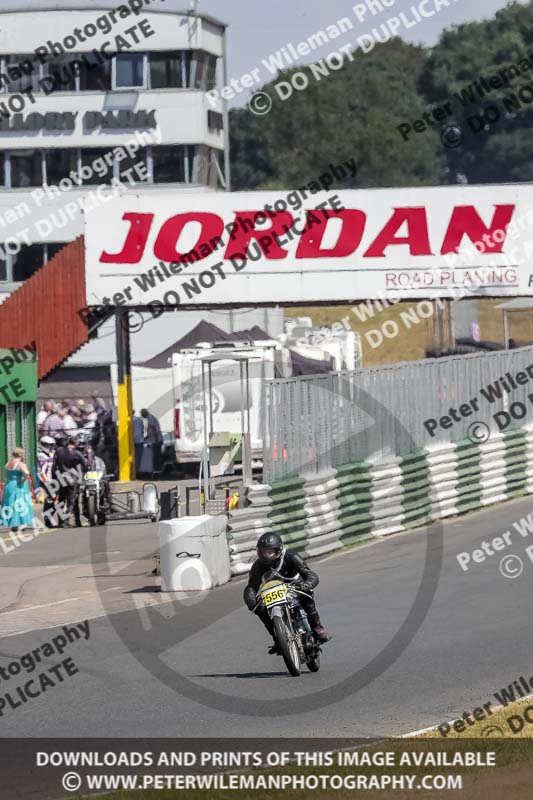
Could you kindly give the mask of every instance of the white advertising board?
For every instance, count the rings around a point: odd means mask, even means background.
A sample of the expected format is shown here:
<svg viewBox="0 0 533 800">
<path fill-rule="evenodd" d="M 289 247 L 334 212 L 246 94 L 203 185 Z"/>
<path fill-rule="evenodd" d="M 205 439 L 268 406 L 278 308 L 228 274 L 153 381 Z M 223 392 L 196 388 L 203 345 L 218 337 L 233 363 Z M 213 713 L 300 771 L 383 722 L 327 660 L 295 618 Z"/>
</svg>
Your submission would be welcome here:
<svg viewBox="0 0 533 800">
<path fill-rule="evenodd" d="M 533 280 L 533 186 L 526 184 L 333 191 L 312 194 L 308 191 L 211 194 L 147 191 L 120 195 L 85 214 L 87 305 L 201 307 L 225 305 L 295 304 L 325 302 L 348 302 L 366 299 L 530 295 Z"/>
</svg>

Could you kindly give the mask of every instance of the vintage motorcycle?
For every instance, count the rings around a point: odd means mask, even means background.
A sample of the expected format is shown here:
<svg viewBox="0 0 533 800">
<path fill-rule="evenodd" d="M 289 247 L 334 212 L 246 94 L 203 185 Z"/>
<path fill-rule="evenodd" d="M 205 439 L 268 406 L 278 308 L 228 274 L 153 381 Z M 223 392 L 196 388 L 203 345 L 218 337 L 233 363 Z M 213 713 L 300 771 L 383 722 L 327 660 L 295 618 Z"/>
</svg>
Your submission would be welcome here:
<svg viewBox="0 0 533 800">
<path fill-rule="evenodd" d="M 290 675 L 295 677 L 300 675 L 302 663 L 305 663 L 311 672 L 318 672 L 320 665 L 320 657 L 321 649 L 312 632 L 307 615 L 299 600 L 300 595 L 309 596 L 304 592 L 292 585 L 297 579 L 282 578 L 275 570 L 271 570 L 263 576 L 263 580 L 257 596 L 258 600 L 255 610 L 262 604 L 266 609 L 273 623 L 277 643 Z"/>
<path fill-rule="evenodd" d="M 95 457 L 90 470 L 85 473 L 81 486 L 82 505 L 83 513 L 87 518 L 91 526 L 102 525 L 106 524 L 106 517 L 110 510 L 110 488 L 105 465 L 101 458 Z"/>
</svg>

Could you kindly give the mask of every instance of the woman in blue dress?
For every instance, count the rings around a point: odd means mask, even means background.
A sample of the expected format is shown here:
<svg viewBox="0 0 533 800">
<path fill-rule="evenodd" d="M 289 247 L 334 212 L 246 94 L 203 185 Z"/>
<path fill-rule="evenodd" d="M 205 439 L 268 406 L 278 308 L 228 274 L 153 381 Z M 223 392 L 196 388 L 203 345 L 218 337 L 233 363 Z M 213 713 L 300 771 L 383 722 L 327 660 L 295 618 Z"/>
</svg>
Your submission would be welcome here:
<svg viewBox="0 0 533 800">
<path fill-rule="evenodd" d="M 15 530 L 20 526 L 27 526 L 33 523 L 34 517 L 30 487 L 30 473 L 24 461 L 25 454 L 22 448 L 17 447 L 12 451 L 12 456 L 6 465 L 6 478 L 0 511 L 0 524 Z"/>
</svg>

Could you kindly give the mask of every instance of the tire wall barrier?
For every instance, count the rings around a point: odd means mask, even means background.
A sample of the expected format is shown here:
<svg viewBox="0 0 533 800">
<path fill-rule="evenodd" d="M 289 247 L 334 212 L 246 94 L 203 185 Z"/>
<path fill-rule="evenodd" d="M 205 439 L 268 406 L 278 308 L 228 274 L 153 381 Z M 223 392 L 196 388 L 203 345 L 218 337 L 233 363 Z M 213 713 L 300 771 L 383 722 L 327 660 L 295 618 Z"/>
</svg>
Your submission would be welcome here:
<svg viewBox="0 0 533 800">
<path fill-rule="evenodd" d="M 281 532 L 286 545 L 306 557 L 319 556 L 369 539 L 416 528 L 432 521 L 467 512 L 533 492 L 533 429 L 515 429 L 501 434 L 493 434 L 487 442 L 478 445 L 464 440 L 431 451 L 420 450 L 403 457 L 394 457 L 374 464 L 362 462 L 340 466 L 318 475 L 294 478 L 270 485 L 256 485 L 247 490 L 248 507 L 230 512 L 227 535 L 233 576 L 247 572 L 255 557 L 255 546 L 260 534 L 269 531 Z"/>
</svg>

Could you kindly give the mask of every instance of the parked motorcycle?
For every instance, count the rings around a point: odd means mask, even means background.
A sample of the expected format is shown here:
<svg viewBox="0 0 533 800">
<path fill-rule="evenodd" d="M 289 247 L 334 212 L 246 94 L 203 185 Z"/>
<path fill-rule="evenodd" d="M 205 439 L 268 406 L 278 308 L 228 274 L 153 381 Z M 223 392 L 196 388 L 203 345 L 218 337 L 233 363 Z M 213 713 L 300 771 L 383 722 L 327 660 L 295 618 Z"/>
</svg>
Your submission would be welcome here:
<svg viewBox="0 0 533 800">
<path fill-rule="evenodd" d="M 273 623 L 277 643 L 290 675 L 295 677 L 300 675 L 302 664 L 306 664 L 310 672 L 318 672 L 320 665 L 320 658 L 321 648 L 313 633 L 306 613 L 299 600 L 299 596 L 310 596 L 292 585 L 297 579 L 291 580 L 280 576 L 274 569 L 265 574 L 263 581 L 257 596 L 258 602 L 255 608 L 263 603 Z"/>
<path fill-rule="evenodd" d="M 104 462 L 100 458 L 95 457 L 91 469 L 85 473 L 81 487 L 83 513 L 87 518 L 91 526 L 104 525 L 108 514 L 110 510 L 110 490 L 109 483 L 106 476 L 106 470 Z"/>
</svg>

